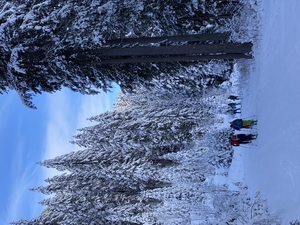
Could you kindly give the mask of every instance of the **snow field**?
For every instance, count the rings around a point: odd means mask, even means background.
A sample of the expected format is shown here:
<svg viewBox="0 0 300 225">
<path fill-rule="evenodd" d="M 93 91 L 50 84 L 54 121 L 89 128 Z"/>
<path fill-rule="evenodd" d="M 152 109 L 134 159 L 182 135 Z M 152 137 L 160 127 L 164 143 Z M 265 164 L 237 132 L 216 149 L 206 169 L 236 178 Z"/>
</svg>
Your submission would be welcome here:
<svg viewBox="0 0 300 225">
<path fill-rule="evenodd" d="M 300 147 L 298 141 L 300 137 L 300 123 L 299 119 L 300 113 L 300 50 L 300 30 L 299 19 L 300 1 L 296 0 L 274 1 L 270 1 L 266 0 L 261 2 L 261 24 L 262 28 L 261 35 L 257 44 L 254 49 L 254 64 L 251 64 L 249 74 L 241 74 L 241 81 L 247 81 L 241 85 L 243 96 L 242 118 L 255 114 L 258 121 L 257 129 L 258 137 L 256 141 L 256 145 L 252 145 L 250 149 L 240 147 L 236 148 L 235 155 L 241 156 L 238 161 L 243 160 L 243 163 L 239 162 L 234 162 L 229 176 L 235 177 L 234 171 L 238 169 L 242 174 L 244 169 L 245 182 L 249 189 L 250 194 L 254 195 L 255 191 L 260 191 L 263 198 L 267 199 L 270 212 L 278 216 L 282 219 L 282 224 L 288 224 L 293 220 L 300 219 Z"/>
</svg>

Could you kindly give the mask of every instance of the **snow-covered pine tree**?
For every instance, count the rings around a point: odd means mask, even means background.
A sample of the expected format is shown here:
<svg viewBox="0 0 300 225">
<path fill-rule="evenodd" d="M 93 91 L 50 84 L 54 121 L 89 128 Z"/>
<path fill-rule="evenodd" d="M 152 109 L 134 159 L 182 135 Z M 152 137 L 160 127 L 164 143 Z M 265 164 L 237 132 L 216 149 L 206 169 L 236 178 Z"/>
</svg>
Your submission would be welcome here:
<svg viewBox="0 0 300 225">
<path fill-rule="evenodd" d="M 91 118 L 91 120 L 98 123 L 96 126 L 81 129 L 74 142 L 80 146 L 93 147 L 95 144 L 99 146 L 102 142 L 124 149 L 121 151 L 131 151 L 134 149 L 141 152 L 149 157 L 162 155 L 176 150 L 194 137 L 202 135 L 205 131 L 205 127 L 213 122 L 213 116 L 207 111 L 211 106 L 206 105 L 200 97 L 190 97 L 190 94 L 177 92 L 173 93 L 161 90 L 147 90 L 142 88 L 133 93 L 121 96 L 117 103 L 122 108 L 118 108 L 113 112 L 108 112 Z M 167 152 L 162 153 L 163 147 Z M 98 139 L 98 142 L 93 141 Z"/>
<path fill-rule="evenodd" d="M 136 47 L 145 45 L 137 42 L 124 46 L 117 45 L 111 40 L 122 40 L 126 38 L 137 38 L 170 36 L 186 34 L 191 35 L 206 32 L 204 25 L 196 26 L 197 20 L 189 20 L 184 24 L 180 18 L 190 18 L 201 12 L 213 13 L 214 20 L 223 21 L 217 16 L 221 11 L 216 4 L 206 5 L 201 1 L 184 0 L 180 1 L 155 1 L 151 0 L 127 1 L 120 0 L 112 1 L 107 0 L 101 1 L 86 0 L 82 1 L 69 0 L 62 2 L 54 0 L 41 0 L 33 1 L 21 0 L 17 1 L 1 1 L 0 6 L 0 27 L 1 31 L 0 40 L 0 87 L 1 93 L 11 90 L 16 90 L 25 104 L 30 107 L 34 107 L 31 101 L 32 96 L 44 92 L 55 92 L 63 87 L 67 87 L 74 91 L 86 94 L 95 94 L 102 88 L 105 92 L 109 89 L 111 82 L 116 82 L 125 90 L 130 90 L 139 85 L 153 86 L 151 80 L 155 77 L 159 78 L 162 74 L 171 75 L 180 74 L 183 66 L 192 71 L 194 63 L 146 63 L 123 64 L 122 60 L 126 59 L 117 52 L 131 46 L 125 52 L 134 52 Z M 186 39 L 178 41 L 154 43 L 154 46 L 163 48 L 157 52 L 160 57 L 165 54 L 165 46 L 178 46 L 189 41 Z M 227 32 L 224 26 L 219 23 L 212 25 L 209 19 L 202 18 L 210 28 L 211 32 L 216 32 L 217 28 L 223 32 Z M 117 65 L 103 62 L 112 58 L 110 50 L 117 51 L 116 59 L 121 59 L 121 64 Z M 231 53 L 230 47 L 219 46 L 214 48 Z M 208 38 L 208 41 L 201 41 L 204 47 L 215 41 Z M 152 41 L 146 45 L 152 47 Z M 193 48 L 194 40 L 189 46 Z M 250 45 L 244 50 L 248 52 Z M 218 27 L 224 27 L 223 31 Z M 241 49 L 240 43 L 237 47 Z M 175 59 L 170 61 L 179 61 Z"/>
<path fill-rule="evenodd" d="M 87 149 L 74 152 L 39 163 L 44 166 L 69 172 L 46 180 L 48 185 L 32 189 L 53 196 L 41 202 L 46 207 L 46 212 L 34 220 L 45 222 L 51 218 L 59 224 L 87 224 L 92 221 L 99 221 L 99 214 L 107 225 L 112 221 L 116 222 L 125 221 L 139 224 L 145 222 L 147 217 L 150 221 L 156 221 L 156 217 L 150 213 L 164 199 L 145 194 L 170 189 L 173 181 L 163 173 L 166 169 L 177 165 L 178 159 L 165 157 L 168 154 L 179 152 L 195 137 L 201 137 L 206 128 L 213 120 L 204 102 L 198 97 L 189 97 L 189 94 L 177 92 L 172 95 L 167 91 L 162 91 L 141 89 L 134 94 L 122 95 L 118 101 L 116 110 L 92 118 L 97 124 L 93 126 L 81 129 L 74 142 Z"/>
</svg>

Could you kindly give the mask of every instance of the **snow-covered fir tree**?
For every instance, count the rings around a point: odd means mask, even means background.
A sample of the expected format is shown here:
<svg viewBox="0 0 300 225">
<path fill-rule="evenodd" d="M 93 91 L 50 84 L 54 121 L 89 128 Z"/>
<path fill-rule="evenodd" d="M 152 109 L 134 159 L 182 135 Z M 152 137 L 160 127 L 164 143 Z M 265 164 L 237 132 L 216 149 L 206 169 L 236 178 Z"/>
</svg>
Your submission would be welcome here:
<svg viewBox="0 0 300 225">
<path fill-rule="evenodd" d="M 74 142 L 87 148 L 39 163 L 44 166 L 69 172 L 46 180 L 48 185 L 44 187 L 40 187 L 33 189 L 46 194 L 55 194 L 51 197 L 41 202 L 47 209 L 47 213 L 42 214 L 34 220 L 44 223 L 51 217 L 59 224 L 88 224 L 93 221 L 101 222 L 98 217 L 102 217 L 104 221 L 118 222 L 125 221 L 139 224 L 144 223 L 146 219 L 143 215 L 152 211 L 156 205 L 162 204 L 163 199 L 144 194 L 159 189 L 163 190 L 171 188 L 173 181 L 163 171 L 178 164 L 177 159 L 165 157 L 167 154 L 179 152 L 196 138 L 200 138 L 214 119 L 207 110 L 208 108 L 202 99 L 190 97 L 181 93 L 173 94 L 154 91 L 150 92 L 142 88 L 138 93 L 122 96 L 117 105 L 128 104 L 128 107 L 121 107 L 116 110 L 91 118 L 99 124 L 94 126 L 81 129 Z M 157 221 L 156 217 L 152 215 L 150 221 Z"/>
<path fill-rule="evenodd" d="M 31 100 L 33 95 L 43 92 L 54 92 L 64 87 L 85 94 L 95 94 L 101 89 L 107 92 L 112 82 L 116 82 L 125 90 L 130 91 L 138 86 L 155 86 L 161 82 L 161 87 L 174 83 L 185 85 L 195 82 L 199 84 L 199 78 L 218 75 L 218 82 L 223 79 L 220 73 L 207 73 L 199 72 L 203 65 L 197 65 L 193 62 L 179 64 L 175 58 L 172 62 L 151 63 L 122 63 L 125 58 L 117 53 L 115 61 L 121 58 L 121 64 L 102 63 L 111 59 L 112 51 L 134 52 L 136 46 L 177 46 L 189 42 L 184 35 L 202 34 L 207 32 L 224 34 L 221 39 L 208 38 L 200 41 L 192 40 L 191 45 L 201 43 L 205 46 L 211 43 L 228 42 L 228 30 L 225 24 L 229 22 L 233 12 L 238 8 L 238 4 L 219 1 L 193 1 L 189 0 L 169 1 L 139 0 L 140 1 L 108 0 L 95 1 L 89 0 L 79 1 L 71 0 L 65 1 L 47 0 L 21 0 L 19 1 L 1 1 L 0 6 L 0 52 L 0 86 L 1 94 L 10 90 L 15 90 L 19 93 L 20 97 L 27 106 L 34 107 Z M 159 37 L 163 39 L 159 41 L 149 40 L 150 37 Z M 178 40 L 168 41 L 168 37 L 173 37 L 177 35 Z M 158 50 L 159 55 L 165 55 L 164 50 Z M 130 43 L 124 46 L 119 42 L 126 43 L 125 39 Z M 166 76 L 172 79 L 165 83 Z M 189 76 L 182 76 L 183 72 Z M 230 65 L 227 61 L 222 63 Z M 157 82 L 153 81 L 155 77 Z"/>
</svg>

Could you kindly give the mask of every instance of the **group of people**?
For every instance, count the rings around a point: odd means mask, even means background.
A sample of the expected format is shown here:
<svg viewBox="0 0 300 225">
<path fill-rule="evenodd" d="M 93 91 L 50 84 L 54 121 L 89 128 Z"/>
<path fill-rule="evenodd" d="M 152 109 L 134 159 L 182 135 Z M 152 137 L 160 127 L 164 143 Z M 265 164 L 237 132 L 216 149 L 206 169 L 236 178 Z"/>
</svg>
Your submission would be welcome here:
<svg viewBox="0 0 300 225">
<path fill-rule="evenodd" d="M 230 138 L 230 142 L 232 146 L 240 146 L 240 144 L 248 144 L 252 142 L 252 140 L 256 139 L 257 135 L 253 134 L 231 134 Z"/>
<path fill-rule="evenodd" d="M 239 102 L 232 102 L 228 104 L 228 108 L 227 112 L 231 113 L 232 115 L 241 114 L 241 103 Z M 234 101 L 239 100 L 240 100 L 237 96 L 231 95 L 227 98 Z"/>
<path fill-rule="evenodd" d="M 248 144 L 252 142 L 252 140 L 256 139 L 257 135 L 255 134 L 231 134 L 229 139 L 232 146 L 238 146 L 241 144 Z M 236 130 L 239 130 L 243 128 L 247 128 L 248 129 L 257 124 L 257 120 L 250 119 L 252 120 L 235 119 L 230 123 L 230 127 Z"/>
<path fill-rule="evenodd" d="M 236 134 L 232 133 L 229 138 L 232 146 L 239 146 L 242 144 L 248 144 L 252 142 L 252 140 L 256 139 L 257 138 L 257 134 Z M 242 119 L 236 119 L 231 122 L 230 123 L 230 127 L 234 129 L 235 130 L 242 130 L 240 129 L 245 128 L 247 129 L 251 128 L 255 125 L 257 125 L 257 120 L 251 119 L 246 120 Z M 232 102 L 228 104 L 233 112 L 239 112 L 240 114 L 240 109 L 241 108 L 237 109 L 237 105 L 241 105 L 240 103 Z M 230 95 L 232 96 L 227 97 L 231 100 L 235 101 L 239 99 L 237 96 Z"/>
<path fill-rule="evenodd" d="M 228 105 L 229 107 L 227 111 L 228 112 L 234 115 L 239 114 L 241 114 L 241 108 L 237 106 L 242 104 L 238 103 L 229 103 Z"/>
</svg>

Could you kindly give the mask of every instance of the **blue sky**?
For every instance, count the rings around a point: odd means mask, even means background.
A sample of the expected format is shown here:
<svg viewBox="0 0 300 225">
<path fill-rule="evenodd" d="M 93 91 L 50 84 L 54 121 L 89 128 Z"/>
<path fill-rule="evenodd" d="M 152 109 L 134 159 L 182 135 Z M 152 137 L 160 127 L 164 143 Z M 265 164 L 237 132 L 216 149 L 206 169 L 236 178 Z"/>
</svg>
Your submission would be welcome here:
<svg viewBox="0 0 300 225">
<path fill-rule="evenodd" d="M 0 114 L 1 118 L 0 125 L 0 171 L 1 175 L 0 194 L 0 225 L 10 224 L 9 222 L 21 219 L 29 219 L 36 216 L 44 209 L 37 203 L 45 197 L 44 195 L 27 190 L 30 188 L 39 186 L 44 184 L 45 179 L 54 175 L 56 171 L 41 167 L 35 163 L 47 159 L 75 150 L 76 146 L 68 143 L 76 133 L 76 129 L 91 125 L 87 118 L 112 109 L 119 89 L 115 87 L 113 92 L 109 93 L 101 93 L 95 96 L 82 95 L 65 90 L 50 95 L 46 93 L 35 97 L 33 101 L 38 108 L 37 110 L 30 109 L 23 105 L 14 91 L 8 94 L 0 95 Z"/>
</svg>

